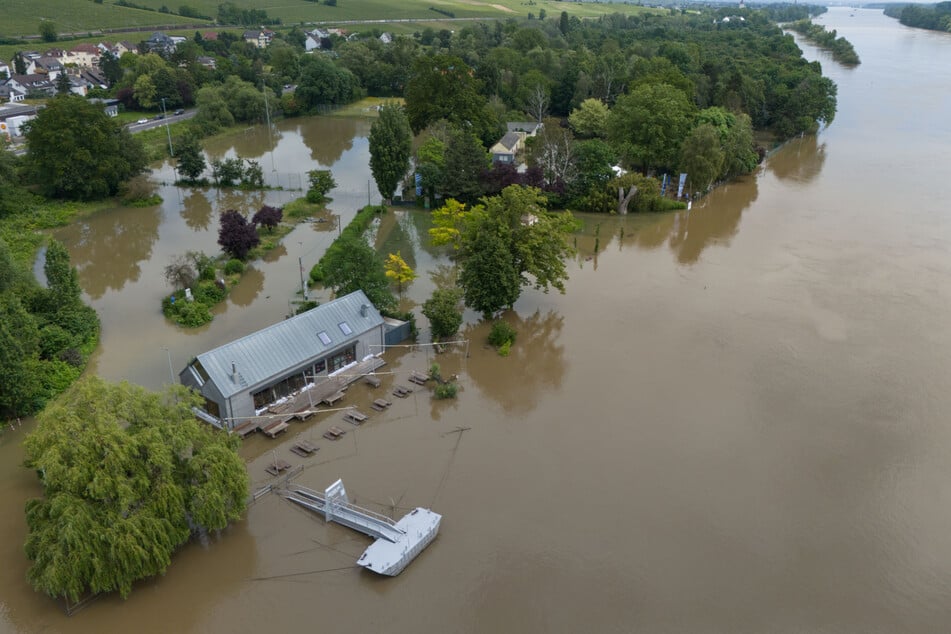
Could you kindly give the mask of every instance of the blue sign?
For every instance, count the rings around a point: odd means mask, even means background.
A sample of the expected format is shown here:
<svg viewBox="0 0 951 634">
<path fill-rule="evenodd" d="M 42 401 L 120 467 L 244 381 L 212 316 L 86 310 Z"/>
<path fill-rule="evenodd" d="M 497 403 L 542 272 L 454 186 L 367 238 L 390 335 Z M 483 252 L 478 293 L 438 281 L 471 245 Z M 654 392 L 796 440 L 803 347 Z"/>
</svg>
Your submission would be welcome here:
<svg viewBox="0 0 951 634">
<path fill-rule="evenodd" d="M 680 173 L 679 180 L 677 196 L 679 199 L 682 195 L 687 176 L 687 173 Z"/>
<path fill-rule="evenodd" d="M 662 196 L 666 194 L 666 190 L 669 182 L 669 175 L 665 173 L 663 176 L 662 180 L 661 193 Z"/>
<path fill-rule="evenodd" d="M 415 190 L 416 196 L 421 196 L 423 192 L 422 183 L 422 177 L 420 173 L 415 173 Z"/>
</svg>

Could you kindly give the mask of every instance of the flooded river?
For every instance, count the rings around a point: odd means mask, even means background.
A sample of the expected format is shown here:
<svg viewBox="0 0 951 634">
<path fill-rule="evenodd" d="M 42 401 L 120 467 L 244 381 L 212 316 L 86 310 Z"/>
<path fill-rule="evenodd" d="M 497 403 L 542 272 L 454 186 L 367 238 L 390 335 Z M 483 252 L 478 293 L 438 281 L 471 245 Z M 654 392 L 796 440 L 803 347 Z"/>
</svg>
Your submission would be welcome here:
<svg viewBox="0 0 951 634">
<path fill-rule="evenodd" d="M 439 356 L 445 372 L 459 373 L 462 390 L 456 402 L 436 402 L 420 391 L 333 444 L 319 438 L 333 415 L 293 426 L 285 439 L 250 438 L 242 448 L 255 489 L 270 481 L 262 468 L 276 456 L 307 466 L 297 481 L 321 489 L 339 476 L 358 503 L 398 516 L 413 506 L 427 506 L 444 516 L 440 538 L 398 578 L 378 578 L 354 566 L 368 539 L 309 515 L 273 495 L 261 498 L 242 521 L 211 542 L 186 546 L 164 577 L 139 584 L 128 600 L 103 597 L 71 618 L 25 583 L 23 503 L 40 492 L 33 475 L 20 467 L 22 429 L 0 437 L 0 631 L 21 632 L 667 632 L 763 633 L 947 632 L 951 626 L 951 329 L 951 220 L 945 184 L 951 159 L 951 35 L 903 28 L 877 11 L 834 8 L 819 21 L 852 41 L 864 63 L 849 70 L 804 44 L 839 86 L 839 113 L 830 128 L 774 152 L 757 174 L 719 189 L 688 212 L 621 218 L 586 216 L 566 295 L 526 292 L 508 317 L 519 336 L 507 359 L 484 347 L 486 327 L 467 314 L 468 355 L 454 350 Z M 241 282 L 210 325 L 193 332 L 172 327 L 158 313 L 168 258 L 190 249 L 214 252 L 218 209 L 285 202 L 299 194 L 285 189 L 245 198 L 159 186 L 166 203 L 156 209 L 112 209 L 56 233 L 69 246 L 83 286 L 103 320 L 102 345 L 92 367 L 100 376 L 159 388 L 195 354 L 282 319 L 300 282 L 298 258 L 308 270 L 335 234 L 335 214 L 346 223 L 360 205 L 380 197 L 368 180 L 367 122 L 355 118 L 281 122 L 274 138 L 259 130 L 214 145 L 209 152 L 257 157 L 274 184 L 298 188 L 305 170 L 331 166 L 339 186 L 325 222 L 301 225 Z M 402 253 L 422 274 L 404 294 L 407 308 L 421 303 L 453 274 L 444 259 L 425 245 L 425 214 L 390 214 L 376 231 L 379 245 Z M 433 361 L 422 348 L 387 352 L 390 383 Z M 286 449 L 297 435 L 322 445 L 316 457 L 301 460 Z M 355 384 L 346 402 L 361 405 L 382 392 Z M 156 182 L 172 180 L 167 167 L 155 173 Z"/>
</svg>

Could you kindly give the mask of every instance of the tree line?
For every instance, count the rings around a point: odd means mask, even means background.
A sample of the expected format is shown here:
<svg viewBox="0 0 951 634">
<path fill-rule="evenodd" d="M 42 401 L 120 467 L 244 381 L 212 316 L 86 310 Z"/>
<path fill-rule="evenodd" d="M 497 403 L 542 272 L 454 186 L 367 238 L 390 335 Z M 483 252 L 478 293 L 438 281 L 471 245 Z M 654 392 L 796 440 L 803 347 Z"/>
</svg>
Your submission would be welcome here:
<svg viewBox="0 0 951 634">
<path fill-rule="evenodd" d="M 933 5 L 904 4 L 890 4 L 885 6 L 884 14 L 890 17 L 898 18 L 901 24 L 914 27 L 945 32 L 951 32 L 951 2 L 939 2 Z"/>
</svg>

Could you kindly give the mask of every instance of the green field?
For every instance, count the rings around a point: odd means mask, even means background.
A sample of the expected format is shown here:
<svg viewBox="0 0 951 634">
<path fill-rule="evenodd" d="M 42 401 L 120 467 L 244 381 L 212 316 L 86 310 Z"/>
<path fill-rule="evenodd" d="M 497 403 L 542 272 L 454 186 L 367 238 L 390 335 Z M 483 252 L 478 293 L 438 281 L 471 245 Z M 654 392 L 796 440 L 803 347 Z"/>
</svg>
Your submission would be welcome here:
<svg viewBox="0 0 951 634">
<path fill-rule="evenodd" d="M 0 37 L 16 37 L 38 34 L 41 20 L 52 20 L 58 33 L 79 33 L 105 29 L 122 29 L 160 25 L 193 24 L 197 20 L 156 12 L 115 6 L 111 0 L 104 0 L 101 5 L 89 0 L 3 0 L 0 4 L 2 15 L 0 22 Z M 146 6 L 148 1 L 136 3 Z M 156 2 L 156 8 L 162 4 Z"/>
<path fill-rule="evenodd" d="M 239 7 L 265 10 L 271 18 L 280 18 L 285 26 L 303 23 L 335 23 L 356 20 L 385 20 L 420 19 L 438 22 L 446 17 L 429 8 L 433 7 L 452 13 L 457 18 L 485 17 L 494 19 L 510 17 L 526 18 L 530 11 L 537 17 L 542 8 L 550 19 L 565 11 L 577 17 L 590 17 L 617 12 L 629 13 L 646 10 L 633 4 L 592 2 L 559 2 L 552 0 L 500 0 L 494 1 L 468 0 L 337 0 L 337 7 L 304 0 L 232 0 Z M 165 13 L 115 6 L 114 0 L 103 0 L 102 5 L 90 0 L 3 0 L 0 37 L 15 37 L 38 34 L 40 20 L 52 19 L 58 33 L 86 33 L 100 30 L 197 23 L 196 20 Z M 132 0 L 135 4 L 156 9 L 164 5 L 174 10 L 184 4 L 204 15 L 215 16 L 221 0 Z M 147 33 L 130 38 L 112 37 L 136 41 L 148 38 Z"/>
</svg>

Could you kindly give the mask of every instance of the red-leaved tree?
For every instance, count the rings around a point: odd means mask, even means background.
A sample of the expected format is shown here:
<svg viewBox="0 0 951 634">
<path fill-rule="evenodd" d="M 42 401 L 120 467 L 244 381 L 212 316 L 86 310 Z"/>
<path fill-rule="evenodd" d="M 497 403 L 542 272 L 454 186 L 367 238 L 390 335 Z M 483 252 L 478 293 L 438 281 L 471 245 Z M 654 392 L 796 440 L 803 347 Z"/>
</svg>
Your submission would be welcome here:
<svg viewBox="0 0 951 634">
<path fill-rule="evenodd" d="M 221 215 L 218 243 L 227 254 L 236 259 L 244 260 L 251 249 L 258 245 L 260 241 L 255 222 L 249 223 L 243 215 L 233 209 L 224 211 Z"/>
<path fill-rule="evenodd" d="M 272 207 L 264 204 L 260 209 L 252 218 L 252 222 L 264 227 L 270 231 L 274 229 L 281 221 L 283 217 L 283 212 L 281 208 Z"/>
</svg>

